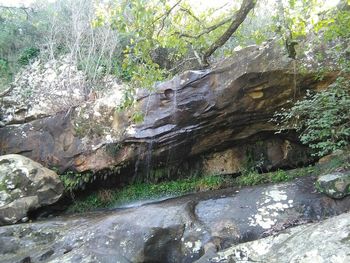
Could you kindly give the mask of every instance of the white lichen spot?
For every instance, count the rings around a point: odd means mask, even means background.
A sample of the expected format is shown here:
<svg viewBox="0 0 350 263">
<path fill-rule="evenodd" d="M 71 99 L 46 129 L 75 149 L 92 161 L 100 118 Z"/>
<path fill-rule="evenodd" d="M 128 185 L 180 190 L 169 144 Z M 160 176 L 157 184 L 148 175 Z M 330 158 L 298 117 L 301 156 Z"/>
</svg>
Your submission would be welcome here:
<svg viewBox="0 0 350 263">
<path fill-rule="evenodd" d="M 267 191 L 263 192 L 263 196 L 266 196 L 260 200 L 256 202 L 257 206 L 257 213 L 248 218 L 250 226 L 259 226 L 265 229 L 269 229 L 270 228 L 277 223 L 277 219 L 278 215 L 286 209 L 293 207 L 293 200 L 288 200 L 287 202 L 288 197 L 285 191 L 277 189 Z"/>
<path fill-rule="evenodd" d="M 272 227 L 275 223 L 274 220 L 268 217 L 267 216 L 267 215 L 256 214 L 249 218 L 250 224 L 252 226 L 256 226 L 258 225 L 264 229 L 268 229 Z"/>
<path fill-rule="evenodd" d="M 184 246 L 190 249 L 193 247 L 193 243 L 189 241 L 190 242 L 187 242 L 183 245 L 186 245 Z"/>
<path fill-rule="evenodd" d="M 274 200 L 272 201 L 280 202 L 278 201 L 283 201 L 287 200 L 287 196 L 285 191 L 277 190 L 272 190 L 264 193 L 266 194 L 266 195 L 271 197 Z"/>
<path fill-rule="evenodd" d="M 198 240 L 194 242 L 193 252 L 196 253 L 198 253 L 200 251 L 202 244 L 200 240 Z"/>
</svg>

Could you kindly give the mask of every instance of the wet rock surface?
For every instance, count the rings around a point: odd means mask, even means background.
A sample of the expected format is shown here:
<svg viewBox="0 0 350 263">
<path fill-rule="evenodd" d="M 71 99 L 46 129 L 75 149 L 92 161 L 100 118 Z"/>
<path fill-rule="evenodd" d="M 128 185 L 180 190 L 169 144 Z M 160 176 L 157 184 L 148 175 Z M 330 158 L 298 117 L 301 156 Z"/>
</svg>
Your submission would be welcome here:
<svg viewBox="0 0 350 263">
<path fill-rule="evenodd" d="M 287 146 L 298 144 L 289 138 L 274 135 L 276 128 L 269 120 L 277 109 L 287 106 L 289 99 L 302 96 L 306 89 L 318 89 L 326 87 L 335 80 L 336 74 L 326 74 L 321 82 L 316 82 L 312 74 L 300 74 L 294 70 L 292 59 L 288 58 L 280 46 L 270 43 L 263 46 L 251 46 L 236 52 L 232 58 L 224 60 L 208 70 L 186 72 L 168 81 L 157 84 L 153 93 L 143 90 L 138 94 L 135 108 L 122 112 L 115 111 L 121 100 L 120 91 L 109 94 L 102 98 L 65 109 L 52 115 L 17 125 L 10 125 L 9 121 L 0 130 L 0 150 L 2 154 L 19 153 L 48 166 L 56 166 L 63 170 L 69 168 L 81 172 L 90 170 L 97 171 L 114 166 L 134 165 L 138 162 L 143 163 L 150 158 L 158 163 L 180 163 L 184 160 L 204 154 L 225 151 L 231 147 L 256 141 L 251 137 L 264 132 L 280 140 Z M 284 158 L 284 151 L 276 149 L 269 152 L 276 164 Z M 141 123 L 135 123 L 134 118 L 137 113 L 142 114 Z M 234 170 L 235 162 L 227 170 Z M 301 147 L 301 152 L 305 152 L 305 148 Z"/>
<path fill-rule="evenodd" d="M 64 216 L 38 222 L 9 226 L 0 227 L 0 244 L 1 262 L 19 262 L 25 259 L 35 262 L 192 262 L 196 260 L 204 260 L 217 252 L 228 248 L 235 244 L 250 241 L 270 235 L 292 226 L 308 222 L 316 221 L 348 211 L 350 206 L 350 198 L 346 197 L 337 201 L 316 192 L 313 186 L 316 178 L 312 177 L 307 177 L 288 183 L 237 189 L 226 189 L 195 194 L 134 208 L 122 209 L 78 215 Z M 342 228 L 345 232 L 340 235 L 348 233 L 347 228 Z M 303 237 L 303 243 L 311 242 Z"/>
<path fill-rule="evenodd" d="M 44 167 L 40 164 L 33 161 L 28 158 L 18 155 L 12 154 L 8 155 L 0 156 L 0 225 L 9 224 L 13 224 L 21 220 L 25 222 L 28 220 L 27 213 L 38 208 L 55 203 L 63 195 L 63 185 L 56 173 Z"/>
</svg>

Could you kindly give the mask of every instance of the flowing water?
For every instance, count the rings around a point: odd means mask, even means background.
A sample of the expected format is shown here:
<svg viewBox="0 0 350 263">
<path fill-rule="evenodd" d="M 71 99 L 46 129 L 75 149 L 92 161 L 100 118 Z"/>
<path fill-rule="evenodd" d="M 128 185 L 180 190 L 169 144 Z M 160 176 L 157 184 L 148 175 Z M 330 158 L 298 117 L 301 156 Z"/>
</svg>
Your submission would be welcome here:
<svg viewBox="0 0 350 263">
<path fill-rule="evenodd" d="M 146 155 L 146 172 L 145 170 L 147 178 L 148 179 L 150 179 L 150 174 L 152 166 L 152 158 L 153 148 L 154 140 L 155 139 L 151 138 L 148 144 Z"/>
<path fill-rule="evenodd" d="M 151 139 L 151 141 L 148 145 L 146 155 L 146 162 L 147 164 L 146 169 L 147 174 L 146 172 L 147 177 L 150 170 L 149 170 L 151 166 L 152 151 L 153 145 L 153 139 Z M 137 178 L 138 175 L 140 162 L 142 158 L 141 157 L 142 153 L 141 152 L 141 147 L 139 147 L 137 153 L 137 158 L 135 163 L 134 174 L 134 179 L 138 179 Z M 145 120 L 149 112 L 150 101 L 151 99 L 151 95 L 150 93 L 147 99 L 146 107 L 144 115 L 144 118 Z"/>
</svg>

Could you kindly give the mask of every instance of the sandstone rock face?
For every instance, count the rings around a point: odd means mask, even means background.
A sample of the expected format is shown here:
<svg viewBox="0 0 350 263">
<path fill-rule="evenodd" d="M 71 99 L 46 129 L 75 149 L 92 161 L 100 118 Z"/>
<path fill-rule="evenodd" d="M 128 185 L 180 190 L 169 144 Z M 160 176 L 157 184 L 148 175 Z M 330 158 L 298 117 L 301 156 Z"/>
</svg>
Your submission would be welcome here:
<svg viewBox="0 0 350 263">
<path fill-rule="evenodd" d="M 230 147 L 230 149 L 206 155 L 203 156 L 202 173 L 207 174 L 223 175 L 226 174 L 236 174 L 243 170 L 255 169 L 258 170 L 269 170 L 284 167 L 297 167 L 302 164 L 306 164 L 310 161 L 310 157 L 306 148 L 289 140 L 285 139 L 284 140 L 277 137 L 265 140 L 257 140 L 253 143 L 244 144 Z"/>
<path fill-rule="evenodd" d="M 197 261 L 197 263 L 210 262 L 220 262 L 224 263 L 233 262 L 258 262 L 281 263 L 297 262 L 310 263 L 318 262 L 331 263 L 344 263 L 350 261 L 349 236 L 350 238 L 350 213 L 346 213 L 316 224 L 309 224 L 289 229 L 276 236 L 271 236 L 258 240 L 237 245 L 220 252 L 213 256 Z"/>
<path fill-rule="evenodd" d="M 46 205 L 54 204 L 63 194 L 63 185 L 59 179 L 58 175 L 54 172 L 33 161 L 28 158 L 19 155 L 11 154 L 10 155 L 0 156 L 0 225 L 9 224 L 13 224 L 26 217 L 28 212 Z"/>
<path fill-rule="evenodd" d="M 326 74 L 322 82 L 316 82 L 312 74 L 306 75 L 298 74 L 292 64 L 292 60 L 287 57 L 281 47 L 271 43 L 263 46 L 253 46 L 240 50 L 232 57 L 207 70 L 185 72 L 169 81 L 157 84 L 154 91 L 150 92 L 143 91 L 139 92 L 136 105 L 133 109 L 122 112 L 116 111 L 120 101 L 120 92 L 109 94 L 99 100 L 89 102 L 49 116 L 19 125 L 10 125 L 0 128 L 0 148 L 2 154 L 15 153 L 23 154 L 45 165 L 55 165 L 63 170 L 69 168 L 82 172 L 90 170 L 97 171 L 114 166 L 122 166 L 148 162 L 163 163 L 180 163 L 193 157 L 215 152 L 221 152 L 231 148 L 234 153 L 237 145 L 248 142 L 253 137 L 262 133 L 274 134 L 276 127 L 269 121 L 276 110 L 286 105 L 288 100 L 303 95 L 306 89 L 317 89 L 319 85 L 326 86 L 335 80 L 335 74 Z M 275 164 L 287 159 L 282 148 L 270 146 L 268 155 L 274 160 Z M 219 168 L 233 171 L 239 168 L 234 161 L 229 167 Z M 280 134 L 279 140 L 285 141 L 290 139 Z M 135 123 L 135 119 L 141 119 L 143 121 Z M 141 114 L 142 118 L 135 118 Z"/>
<path fill-rule="evenodd" d="M 292 182 L 276 185 L 262 186 L 239 189 L 227 189 L 196 194 L 138 207 L 71 216 L 59 217 L 39 222 L 0 227 L 0 262 L 31 262 L 162 262 L 193 262 L 199 259 L 204 259 L 235 244 L 258 239 L 298 224 L 318 220 L 347 211 L 350 203 L 349 196 L 337 201 L 316 192 L 313 187 L 315 178 L 307 177 Z M 308 247 L 312 252 L 311 243 L 318 251 L 329 243 L 326 238 L 304 238 L 305 234 L 295 237 L 295 251 L 305 251 Z M 342 220 L 338 225 L 333 222 L 333 226 L 329 228 L 325 226 L 323 230 L 326 237 L 338 231 L 336 235 L 328 240 L 344 239 L 344 244 L 338 248 L 345 248 L 349 232 L 347 219 L 346 224 Z M 281 249 L 286 255 L 278 257 L 291 258 L 294 250 L 288 253 Z M 329 244 L 332 249 L 340 243 Z M 323 245 L 318 248 L 317 242 Z"/>
<path fill-rule="evenodd" d="M 328 174 L 320 176 L 316 184 L 319 191 L 324 193 L 333 198 L 342 198 L 350 194 L 350 171 L 346 171 L 348 172 L 336 173 Z"/>
</svg>

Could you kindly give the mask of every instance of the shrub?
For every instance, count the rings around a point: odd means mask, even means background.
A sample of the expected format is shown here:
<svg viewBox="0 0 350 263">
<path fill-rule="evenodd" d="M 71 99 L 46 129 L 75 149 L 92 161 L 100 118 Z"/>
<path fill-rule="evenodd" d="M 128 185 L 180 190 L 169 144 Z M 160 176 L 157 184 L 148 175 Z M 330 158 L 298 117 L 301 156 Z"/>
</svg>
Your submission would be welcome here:
<svg viewBox="0 0 350 263">
<path fill-rule="evenodd" d="M 315 150 L 314 156 L 323 156 L 331 152 L 349 145 L 350 133 L 350 96 L 349 92 L 350 88 L 350 81 L 342 77 L 338 77 L 336 81 L 326 90 L 321 92 L 313 93 L 309 91 L 304 99 L 297 102 L 288 110 L 284 109 L 280 112 L 275 114 L 276 119 L 282 130 L 291 129 L 296 129 L 300 134 L 300 138 L 301 142 L 308 145 Z"/>
<path fill-rule="evenodd" d="M 24 65 L 28 65 L 30 62 L 32 60 L 38 56 L 40 52 L 39 48 L 31 47 L 30 48 L 24 49 L 21 54 L 18 60 L 19 64 Z"/>
</svg>

